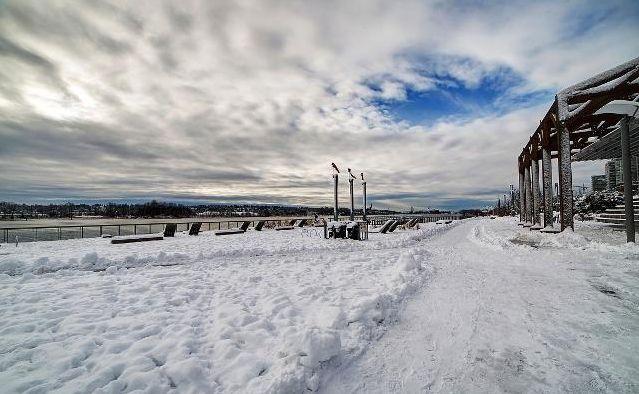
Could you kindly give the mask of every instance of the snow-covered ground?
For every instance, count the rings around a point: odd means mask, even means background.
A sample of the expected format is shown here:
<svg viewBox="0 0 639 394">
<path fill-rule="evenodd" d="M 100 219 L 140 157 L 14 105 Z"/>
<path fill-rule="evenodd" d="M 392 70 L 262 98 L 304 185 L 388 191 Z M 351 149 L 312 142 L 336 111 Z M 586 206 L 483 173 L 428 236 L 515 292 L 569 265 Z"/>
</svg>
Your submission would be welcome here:
<svg viewBox="0 0 639 394">
<path fill-rule="evenodd" d="M 298 392 L 317 388 L 323 368 L 357 357 L 384 328 L 387 320 L 394 317 L 401 300 L 428 277 L 430 269 L 417 263 L 429 259 L 421 241 L 451 227 L 429 225 L 420 230 L 386 235 L 372 234 L 369 242 L 321 239 L 321 229 L 296 229 L 292 231 L 266 231 L 219 237 L 207 231 L 196 237 L 181 235 L 160 241 L 113 245 L 106 238 L 3 245 L 0 249 L 0 386 L 3 392 L 46 391 L 74 392 L 143 390 L 162 393 L 176 389 L 180 392 Z"/>
<path fill-rule="evenodd" d="M 149 392 L 303 392 L 314 389 L 329 392 L 517 391 L 639 391 L 639 247 L 622 243 L 623 234 L 610 232 L 595 224 L 577 224 L 577 234 L 545 235 L 521 229 L 511 219 L 480 219 L 444 225 L 423 225 L 421 230 L 382 235 L 372 233 L 370 241 L 324 240 L 313 230 L 249 232 L 241 235 L 217 237 L 210 233 L 136 244 L 111 245 L 105 238 L 4 245 L 0 248 L 0 386 L 3 392 L 116 392 L 140 389 Z"/>
<path fill-rule="evenodd" d="M 362 357 L 344 368 L 325 374 L 322 379 L 323 391 L 329 393 L 358 392 L 619 392 L 639 392 L 639 246 L 622 243 L 625 233 L 614 232 L 595 223 L 576 223 L 576 232 L 550 236 L 518 228 L 513 219 L 468 221 L 443 235 L 424 241 L 424 248 L 430 252 L 428 263 L 435 271 L 421 291 L 416 294 L 399 316 L 399 322 Z"/>
</svg>

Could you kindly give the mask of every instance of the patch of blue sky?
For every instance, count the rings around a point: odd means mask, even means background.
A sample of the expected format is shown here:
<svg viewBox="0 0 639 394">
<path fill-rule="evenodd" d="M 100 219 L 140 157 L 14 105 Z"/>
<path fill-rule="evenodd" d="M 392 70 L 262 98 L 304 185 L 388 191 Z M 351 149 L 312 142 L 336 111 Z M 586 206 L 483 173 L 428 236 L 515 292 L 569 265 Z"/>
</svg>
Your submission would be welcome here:
<svg viewBox="0 0 639 394">
<path fill-rule="evenodd" d="M 431 125 L 437 122 L 446 120 L 457 121 L 469 120 L 484 116 L 498 116 L 514 110 L 533 106 L 546 102 L 553 102 L 554 91 L 545 89 L 533 90 L 521 89 L 525 84 L 524 78 L 509 69 L 499 68 L 484 76 L 477 84 L 469 85 L 450 76 L 428 75 L 438 81 L 437 88 L 425 91 L 418 91 L 406 86 L 406 98 L 402 100 L 393 99 L 389 100 L 381 99 L 376 99 L 373 103 L 384 110 L 387 114 L 397 120 L 407 121 L 412 124 Z M 379 87 L 371 86 L 374 90 Z"/>
</svg>

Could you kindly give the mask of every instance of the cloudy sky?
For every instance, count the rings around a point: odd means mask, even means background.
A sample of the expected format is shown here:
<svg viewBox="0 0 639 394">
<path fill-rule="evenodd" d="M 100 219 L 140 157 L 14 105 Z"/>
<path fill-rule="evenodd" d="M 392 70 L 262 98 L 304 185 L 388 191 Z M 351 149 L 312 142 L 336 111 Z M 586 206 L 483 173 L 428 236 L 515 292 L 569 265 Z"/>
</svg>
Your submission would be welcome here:
<svg viewBox="0 0 639 394">
<path fill-rule="evenodd" d="M 376 207 L 459 208 L 484 205 L 504 193 L 509 184 L 516 183 L 516 157 L 552 101 L 555 91 L 639 55 L 639 1 L 498 2 L 452 1 L 125 1 L 0 1 L 0 200 L 23 201 L 119 199 L 150 199 L 330 205 L 330 162 L 367 173 L 369 193 Z M 603 163 L 575 165 L 575 183 L 587 182 L 591 173 L 602 171 Z"/>
</svg>

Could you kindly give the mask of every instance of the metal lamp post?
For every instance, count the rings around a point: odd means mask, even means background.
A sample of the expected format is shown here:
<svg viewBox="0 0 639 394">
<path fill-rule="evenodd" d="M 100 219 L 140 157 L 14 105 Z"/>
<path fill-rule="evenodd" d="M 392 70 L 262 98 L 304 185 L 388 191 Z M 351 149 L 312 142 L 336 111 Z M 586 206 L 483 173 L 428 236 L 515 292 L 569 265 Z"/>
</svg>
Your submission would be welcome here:
<svg viewBox="0 0 639 394">
<path fill-rule="evenodd" d="M 352 173 L 350 168 L 348 168 L 349 177 L 349 181 L 350 201 L 350 220 L 353 221 L 354 219 L 354 188 L 353 183 L 356 178 Z"/>
<path fill-rule="evenodd" d="M 363 221 L 367 223 L 366 210 L 367 205 L 366 182 L 364 179 L 364 177 L 363 172 L 360 174 L 362 182 L 363 196 Z"/>
<path fill-rule="evenodd" d="M 620 134 L 624 190 L 625 222 L 627 242 L 635 242 L 634 203 L 633 205 L 632 186 L 631 157 L 630 144 L 629 122 L 631 118 L 637 118 L 639 114 L 639 102 L 623 100 L 614 100 L 600 108 L 595 114 L 614 114 L 623 115 L 619 126 Z"/>
<path fill-rule="evenodd" d="M 335 163 L 331 163 L 334 170 L 333 174 L 334 186 L 334 221 L 338 221 L 339 220 L 338 203 L 338 178 L 339 170 Z"/>
</svg>

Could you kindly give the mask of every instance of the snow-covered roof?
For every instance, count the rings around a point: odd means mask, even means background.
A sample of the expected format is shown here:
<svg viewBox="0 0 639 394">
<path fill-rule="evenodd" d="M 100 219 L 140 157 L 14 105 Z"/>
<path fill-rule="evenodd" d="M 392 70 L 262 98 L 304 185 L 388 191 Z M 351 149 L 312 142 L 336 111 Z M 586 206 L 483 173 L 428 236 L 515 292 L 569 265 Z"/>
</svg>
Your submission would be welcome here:
<svg viewBox="0 0 639 394">
<path fill-rule="evenodd" d="M 532 158 L 540 158 L 540 146 L 544 145 L 549 147 L 552 153 L 558 151 L 557 138 L 557 128 L 562 125 L 570 130 L 571 149 L 573 154 L 577 153 L 615 130 L 622 115 L 607 113 L 596 113 L 600 108 L 614 100 L 624 100 L 635 101 L 639 100 L 639 56 L 621 65 L 559 91 L 554 101 L 525 146 L 519 158 L 522 164 Z"/>
</svg>

